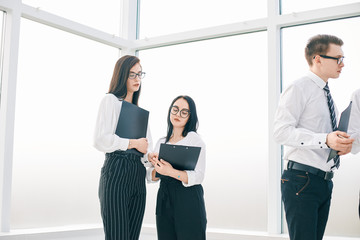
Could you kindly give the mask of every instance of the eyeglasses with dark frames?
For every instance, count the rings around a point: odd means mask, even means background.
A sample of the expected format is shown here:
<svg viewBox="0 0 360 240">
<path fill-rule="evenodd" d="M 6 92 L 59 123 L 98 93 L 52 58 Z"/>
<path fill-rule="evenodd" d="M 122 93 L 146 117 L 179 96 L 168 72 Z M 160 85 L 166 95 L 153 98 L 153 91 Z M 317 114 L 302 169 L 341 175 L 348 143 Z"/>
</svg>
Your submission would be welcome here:
<svg viewBox="0 0 360 240">
<path fill-rule="evenodd" d="M 177 115 L 178 112 L 180 112 L 180 117 L 185 118 L 186 118 L 190 115 L 190 111 L 188 109 L 184 109 L 186 108 L 180 110 L 178 106 L 172 106 L 170 113 L 173 115 Z"/>
<path fill-rule="evenodd" d="M 340 65 L 342 62 L 343 64 L 344 56 L 336 58 L 337 57 L 333 57 L 325 55 L 319 55 L 319 56 L 324 58 L 329 59 L 337 60 L 337 64 Z M 314 57 L 315 59 L 315 56 Z"/>
<path fill-rule="evenodd" d="M 142 79 L 144 78 L 146 73 L 145 72 L 133 73 L 135 72 L 130 72 L 129 75 L 129 79 L 134 79 L 138 76 L 141 80 Z"/>
</svg>

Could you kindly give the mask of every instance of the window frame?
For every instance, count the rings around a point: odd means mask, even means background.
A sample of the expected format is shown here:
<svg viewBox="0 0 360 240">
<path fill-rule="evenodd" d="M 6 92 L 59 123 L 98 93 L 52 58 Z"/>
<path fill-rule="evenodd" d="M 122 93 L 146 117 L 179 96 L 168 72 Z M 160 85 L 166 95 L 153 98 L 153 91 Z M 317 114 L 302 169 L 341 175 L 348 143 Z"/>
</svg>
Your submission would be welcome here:
<svg viewBox="0 0 360 240">
<path fill-rule="evenodd" d="M 290 14 L 280 15 L 280 4 L 278 0 L 268 0 L 268 16 L 265 18 L 213 27 L 197 30 L 146 39 L 137 39 L 138 33 L 139 1 L 121 0 L 124 12 L 122 20 L 123 32 L 122 37 L 118 37 L 55 15 L 21 3 L 21 0 L 1 0 L 0 9 L 6 12 L 4 42 L 2 84 L 0 116 L 0 170 L 3 177 L 0 181 L 0 205 L 0 232 L 10 232 L 11 187 L 14 127 L 17 70 L 20 24 L 21 17 L 65 31 L 121 49 L 121 54 L 135 54 L 141 50 L 195 41 L 199 41 L 266 30 L 268 34 L 268 74 L 269 78 L 268 99 L 268 133 L 269 137 L 268 182 L 268 234 L 281 234 L 282 228 L 280 186 L 278 182 L 281 175 L 282 165 L 281 146 L 275 143 L 272 138 L 273 128 L 272 124 L 281 90 L 281 28 L 312 23 L 360 16 L 360 3 L 355 3 Z M 143 226 L 152 230 L 154 226 Z"/>
</svg>

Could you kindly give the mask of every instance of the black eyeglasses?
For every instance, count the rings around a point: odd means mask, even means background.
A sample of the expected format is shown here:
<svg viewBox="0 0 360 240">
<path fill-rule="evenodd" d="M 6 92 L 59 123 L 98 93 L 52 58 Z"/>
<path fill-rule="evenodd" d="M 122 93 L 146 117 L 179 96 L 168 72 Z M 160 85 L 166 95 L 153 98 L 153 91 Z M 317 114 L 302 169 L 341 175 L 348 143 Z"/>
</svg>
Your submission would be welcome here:
<svg viewBox="0 0 360 240">
<path fill-rule="evenodd" d="M 176 115 L 180 110 L 180 117 L 185 118 L 187 118 L 189 116 L 190 112 L 189 110 L 184 108 L 185 109 L 179 110 L 179 107 L 177 106 L 172 106 L 171 110 L 171 114 Z"/>
<path fill-rule="evenodd" d="M 319 55 L 319 56 L 324 58 L 329 59 L 337 60 L 337 64 L 339 65 L 343 62 L 344 58 L 344 56 L 338 58 L 325 55 Z M 315 56 L 314 57 L 315 59 Z"/>
<path fill-rule="evenodd" d="M 130 72 L 129 75 L 129 79 L 134 79 L 138 76 L 141 80 L 142 79 L 145 77 L 145 72 L 133 73 L 135 72 Z"/>
</svg>

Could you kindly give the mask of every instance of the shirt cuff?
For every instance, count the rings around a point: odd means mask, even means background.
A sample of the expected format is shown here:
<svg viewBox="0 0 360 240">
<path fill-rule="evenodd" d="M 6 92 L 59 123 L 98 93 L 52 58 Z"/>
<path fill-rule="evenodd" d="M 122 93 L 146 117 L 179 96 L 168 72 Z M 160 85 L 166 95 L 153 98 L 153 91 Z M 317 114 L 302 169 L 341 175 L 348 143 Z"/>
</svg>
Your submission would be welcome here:
<svg viewBox="0 0 360 240">
<path fill-rule="evenodd" d="M 151 167 L 152 165 L 148 160 L 148 153 L 146 153 L 141 159 L 141 161 L 145 168 L 146 167 Z"/>
<path fill-rule="evenodd" d="M 184 187 L 190 187 L 194 185 L 194 180 L 195 176 L 194 175 L 194 171 L 185 171 L 187 174 L 188 178 L 188 182 L 187 184 L 183 182 L 182 183 Z"/>
<path fill-rule="evenodd" d="M 315 139 L 315 143 L 316 145 L 318 144 L 319 149 L 327 149 L 331 148 L 326 144 L 327 135 L 329 134 L 324 133 L 326 134 L 319 134 L 319 136 Z"/>
<path fill-rule="evenodd" d="M 352 138 L 356 139 L 355 140 L 352 145 L 351 153 L 354 154 L 356 154 L 360 152 L 360 134 L 358 133 L 354 133 L 356 134 L 352 134 L 351 137 Z"/>
<path fill-rule="evenodd" d="M 129 141 L 131 140 L 123 138 L 119 138 L 119 150 L 124 151 L 126 151 L 127 150 L 129 146 Z"/>
</svg>

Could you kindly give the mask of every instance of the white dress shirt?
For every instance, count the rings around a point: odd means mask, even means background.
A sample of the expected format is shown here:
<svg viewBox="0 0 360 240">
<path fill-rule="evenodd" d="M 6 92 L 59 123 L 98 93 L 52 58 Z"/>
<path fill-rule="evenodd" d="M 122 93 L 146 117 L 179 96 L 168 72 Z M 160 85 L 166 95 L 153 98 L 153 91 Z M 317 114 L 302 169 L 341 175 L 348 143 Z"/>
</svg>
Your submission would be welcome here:
<svg viewBox="0 0 360 240">
<path fill-rule="evenodd" d="M 174 145 L 179 145 L 192 146 L 201 147 L 199 158 L 194 170 L 188 171 L 190 170 L 186 170 L 188 177 L 188 183 L 186 184 L 182 181 L 183 186 L 188 187 L 198 184 L 200 184 L 203 182 L 205 171 L 206 147 L 200 136 L 195 132 L 189 132 L 186 137 L 185 137 Z M 165 143 L 166 137 L 159 139 L 155 147 L 154 152 L 159 153 L 160 145 L 161 143 Z M 154 168 L 155 167 L 152 167 L 147 169 L 147 178 L 148 182 L 153 182 L 152 179 L 152 172 Z"/>
<path fill-rule="evenodd" d="M 353 143 L 351 152 L 354 154 L 360 152 L 360 88 L 353 93 L 353 94 L 351 98 L 352 104 L 351 112 L 349 121 L 348 134 L 356 140 Z"/>
<path fill-rule="evenodd" d="M 333 131 L 332 129 L 330 113 L 327 102 L 327 97 L 323 89 L 326 84 L 319 76 L 310 71 L 306 76 L 293 82 L 290 86 L 286 88 L 280 97 L 278 108 L 275 115 L 274 128 L 274 136 L 277 143 L 288 146 L 284 159 L 293 161 L 318 168 L 324 171 L 330 171 L 334 164 L 333 159 L 327 163 L 327 160 L 330 150 L 326 143 L 327 134 Z M 338 112 L 334 103 L 336 116 L 338 119 Z"/>
<path fill-rule="evenodd" d="M 109 153 L 113 152 L 117 150 L 126 151 L 128 148 L 129 143 L 129 139 L 119 137 L 115 133 L 122 105 L 122 101 L 119 100 L 115 95 L 111 94 L 106 94 L 102 100 L 100 104 L 99 110 L 95 128 L 94 137 L 94 141 L 93 146 L 98 150 L 105 153 Z M 152 151 L 152 140 L 150 130 L 148 124 L 146 137 L 148 141 L 148 149 L 147 153 Z M 150 162 L 148 162 L 147 155 L 146 153 L 141 159 L 142 163 L 146 166 L 152 166 Z"/>
</svg>

